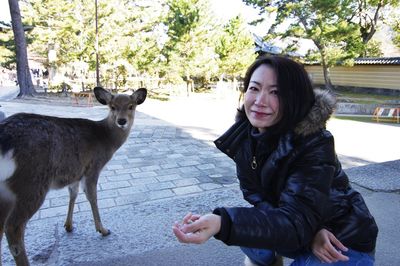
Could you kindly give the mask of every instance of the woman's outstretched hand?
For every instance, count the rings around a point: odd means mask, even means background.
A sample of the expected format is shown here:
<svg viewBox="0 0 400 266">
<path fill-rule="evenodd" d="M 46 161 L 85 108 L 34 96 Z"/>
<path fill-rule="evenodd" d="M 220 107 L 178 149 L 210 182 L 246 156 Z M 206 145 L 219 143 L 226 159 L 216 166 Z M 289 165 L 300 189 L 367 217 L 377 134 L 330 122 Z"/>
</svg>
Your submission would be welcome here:
<svg viewBox="0 0 400 266">
<path fill-rule="evenodd" d="M 202 216 L 189 213 L 183 218 L 182 224 L 176 221 L 172 228 L 175 235 L 180 242 L 184 243 L 188 243 L 201 244 L 205 242 L 220 231 L 221 223 L 221 218 L 219 215 L 211 214 L 207 214 Z"/>
<path fill-rule="evenodd" d="M 346 251 L 348 250 L 332 233 L 325 229 L 321 229 L 315 236 L 313 240 L 312 247 L 312 251 L 315 256 L 322 262 L 327 263 L 332 263 L 340 261 L 347 261 L 350 259 L 341 253 L 341 251 Z"/>
</svg>

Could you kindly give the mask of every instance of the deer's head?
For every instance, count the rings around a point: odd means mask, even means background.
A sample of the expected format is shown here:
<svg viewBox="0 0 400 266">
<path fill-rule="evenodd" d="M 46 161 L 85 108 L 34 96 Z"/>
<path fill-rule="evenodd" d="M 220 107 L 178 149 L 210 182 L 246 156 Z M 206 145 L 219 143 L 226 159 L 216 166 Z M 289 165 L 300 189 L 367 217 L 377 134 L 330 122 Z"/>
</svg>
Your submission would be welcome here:
<svg viewBox="0 0 400 266">
<path fill-rule="evenodd" d="M 131 95 L 121 94 L 113 94 L 106 90 L 101 87 L 94 87 L 94 93 L 96 98 L 101 104 L 109 106 L 110 110 L 108 117 L 109 122 L 114 123 L 118 127 L 124 130 L 129 130 L 133 124 L 135 113 L 136 106 L 141 104 L 145 101 L 147 94 L 147 89 L 141 88 L 135 91 Z"/>
</svg>

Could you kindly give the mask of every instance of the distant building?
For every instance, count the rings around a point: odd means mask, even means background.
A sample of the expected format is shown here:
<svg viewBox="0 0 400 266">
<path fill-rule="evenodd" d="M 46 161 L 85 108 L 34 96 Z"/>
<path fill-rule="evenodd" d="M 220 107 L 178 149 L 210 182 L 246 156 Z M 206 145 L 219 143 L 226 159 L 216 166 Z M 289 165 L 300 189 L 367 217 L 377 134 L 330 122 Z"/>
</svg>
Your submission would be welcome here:
<svg viewBox="0 0 400 266">
<path fill-rule="evenodd" d="M 293 52 L 284 53 L 283 49 L 279 47 L 263 41 L 262 37 L 259 36 L 255 34 L 253 34 L 255 46 L 255 52 L 259 55 L 282 55 L 291 57 L 296 58 L 302 57 L 299 53 Z"/>
<path fill-rule="evenodd" d="M 368 88 L 394 90 L 397 95 L 400 93 L 400 57 L 382 57 L 380 58 L 359 58 L 355 59 L 354 66 L 335 66 L 330 69 L 330 75 L 332 83 L 335 86 L 347 87 Z M 325 83 L 321 64 L 310 64 L 308 65 L 304 65 L 315 85 L 322 85 Z"/>
</svg>

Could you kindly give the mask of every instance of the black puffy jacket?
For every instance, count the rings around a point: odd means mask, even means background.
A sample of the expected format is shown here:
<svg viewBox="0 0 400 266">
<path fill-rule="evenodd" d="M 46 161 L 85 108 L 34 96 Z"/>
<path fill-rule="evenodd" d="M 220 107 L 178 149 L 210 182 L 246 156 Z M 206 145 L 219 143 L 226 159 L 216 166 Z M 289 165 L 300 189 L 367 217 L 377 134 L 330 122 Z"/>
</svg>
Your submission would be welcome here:
<svg viewBox="0 0 400 266">
<path fill-rule="evenodd" d="M 324 128 L 335 106 L 335 98 L 327 92 L 315 90 L 316 101 L 309 114 L 293 131 L 279 137 L 273 151 L 267 153 L 269 142 L 260 139 L 254 149 L 249 134 L 252 127 L 247 119 L 237 122 L 215 142 L 216 146 L 235 161 L 241 189 L 246 200 L 255 207 L 218 208 L 213 212 L 222 216 L 221 231 L 215 237 L 229 245 L 234 245 L 270 249 L 284 254 L 301 252 L 309 249 L 314 236 L 319 229 L 326 228 L 330 231 L 347 247 L 364 252 L 374 251 L 378 230 L 377 226 L 361 195 L 350 186 L 348 178 L 336 156 L 333 136 Z"/>
</svg>

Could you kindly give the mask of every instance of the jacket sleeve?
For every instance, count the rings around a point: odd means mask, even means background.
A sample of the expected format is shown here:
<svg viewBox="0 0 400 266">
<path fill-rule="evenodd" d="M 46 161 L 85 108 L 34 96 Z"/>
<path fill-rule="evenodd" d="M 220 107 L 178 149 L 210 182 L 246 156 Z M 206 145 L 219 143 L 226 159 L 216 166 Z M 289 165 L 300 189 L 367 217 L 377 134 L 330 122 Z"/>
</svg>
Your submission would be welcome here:
<svg viewBox="0 0 400 266">
<path fill-rule="evenodd" d="M 259 207 L 247 208 L 242 207 L 238 208 L 225 208 L 226 212 L 219 212 L 227 215 L 221 215 L 222 219 L 229 219 L 231 222 L 221 222 L 230 224 L 230 228 L 229 232 L 224 234 L 223 241 L 228 245 L 234 245 L 251 247 L 272 249 L 282 253 L 287 252 L 293 252 L 309 246 L 317 230 L 320 228 L 323 217 L 324 208 L 329 197 L 329 191 L 335 170 L 335 155 L 333 142 L 333 138 L 322 138 L 297 155 L 297 159 L 290 164 L 286 183 L 284 189 L 281 193 L 278 207 L 274 208 L 268 205 L 268 208 Z"/>
</svg>

